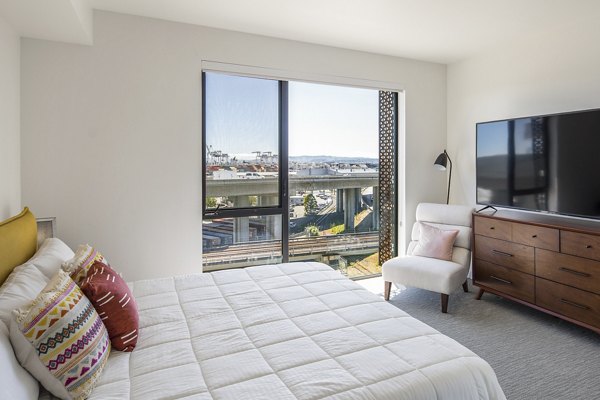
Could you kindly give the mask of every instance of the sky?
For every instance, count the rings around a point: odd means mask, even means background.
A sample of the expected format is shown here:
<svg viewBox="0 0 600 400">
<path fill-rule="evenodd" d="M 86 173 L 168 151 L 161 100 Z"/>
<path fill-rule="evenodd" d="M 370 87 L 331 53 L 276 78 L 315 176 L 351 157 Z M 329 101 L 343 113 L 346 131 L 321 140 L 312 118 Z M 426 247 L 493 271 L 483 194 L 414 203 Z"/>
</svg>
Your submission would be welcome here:
<svg viewBox="0 0 600 400">
<path fill-rule="evenodd" d="M 245 154 L 252 158 L 252 151 L 269 151 L 278 154 L 278 84 L 277 80 L 255 79 L 207 72 L 205 85 L 206 101 L 206 145 L 231 155 L 240 155 Z"/>
<path fill-rule="evenodd" d="M 328 155 L 342 157 L 363 157 L 378 158 L 378 90 L 364 89 L 299 82 L 289 82 L 289 156 L 319 155 Z M 212 146 L 212 150 L 219 150 L 239 158 L 253 158 L 253 151 L 272 151 L 275 155 L 278 151 L 278 82 L 274 80 L 241 77 L 214 73 L 206 73 L 206 123 L 207 145 Z"/>
<path fill-rule="evenodd" d="M 378 91 L 371 89 L 363 89 L 329 85 L 295 82 L 289 82 L 289 152 L 291 156 L 310 155 L 330 155 L 344 157 L 366 157 L 379 158 L 378 119 Z"/>
</svg>

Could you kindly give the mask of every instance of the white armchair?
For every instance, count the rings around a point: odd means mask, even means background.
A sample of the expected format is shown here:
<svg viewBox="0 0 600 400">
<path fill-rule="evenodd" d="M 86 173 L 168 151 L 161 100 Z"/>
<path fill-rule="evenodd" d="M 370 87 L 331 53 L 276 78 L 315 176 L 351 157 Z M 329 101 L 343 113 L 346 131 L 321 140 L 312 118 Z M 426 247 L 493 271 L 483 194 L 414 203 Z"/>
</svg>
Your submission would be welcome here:
<svg viewBox="0 0 600 400">
<path fill-rule="evenodd" d="M 468 292 L 467 277 L 470 265 L 471 255 L 471 225 L 473 208 L 464 206 L 426 203 L 422 203 L 417 206 L 416 218 L 406 256 L 396 257 L 384 263 L 382 267 L 382 273 L 385 284 L 384 291 L 386 300 L 389 300 L 392 283 L 399 283 L 405 286 L 415 287 L 441 293 L 441 306 L 443 314 L 447 312 L 449 294 L 456 290 L 462 284 L 464 291 Z M 454 244 L 451 261 L 413 255 L 413 252 L 419 241 L 420 235 L 420 221 L 443 230 L 459 230 Z"/>
</svg>

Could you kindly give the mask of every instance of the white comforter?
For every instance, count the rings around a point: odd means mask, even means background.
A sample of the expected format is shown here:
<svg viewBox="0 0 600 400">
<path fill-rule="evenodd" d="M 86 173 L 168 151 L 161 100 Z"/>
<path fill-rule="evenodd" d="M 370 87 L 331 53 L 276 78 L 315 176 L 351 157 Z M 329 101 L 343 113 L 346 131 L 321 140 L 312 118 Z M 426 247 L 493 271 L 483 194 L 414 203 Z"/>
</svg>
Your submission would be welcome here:
<svg viewBox="0 0 600 400">
<path fill-rule="evenodd" d="M 99 384 L 92 394 L 92 399 L 315 399 L 505 399 L 492 368 L 486 362 L 461 345 L 367 291 L 325 265 L 317 263 L 291 263 L 135 282 L 131 285 L 140 310 L 140 338 L 134 353 L 112 352 Z"/>
</svg>

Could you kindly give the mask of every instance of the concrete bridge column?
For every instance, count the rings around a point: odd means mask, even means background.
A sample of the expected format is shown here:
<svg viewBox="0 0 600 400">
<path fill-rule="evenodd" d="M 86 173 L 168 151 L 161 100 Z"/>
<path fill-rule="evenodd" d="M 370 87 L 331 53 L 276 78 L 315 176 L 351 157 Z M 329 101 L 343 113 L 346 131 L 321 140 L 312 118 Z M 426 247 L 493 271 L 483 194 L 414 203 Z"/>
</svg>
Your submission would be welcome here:
<svg viewBox="0 0 600 400">
<path fill-rule="evenodd" d="M 266 194 L 258 195 L 257 198 L 257 206 L 275 206 L 277 205 L 279 201 L 279 197 L 277 194 L 273 193 L 274 194 Z"/>
<path fill-rule="evenodd" d="M 249 217 L 240 217 L 238 218 L 234 218 L 233 231 L 233 243 L 240 243 L 249 241 Z M 240 207 L 246 207 L 250 206 L 249 196 L 233 196 L 232 200 L 235 206 Z"/>
<path fill-rule="evenodd" d="M 282 237 L 282 229 L 283 221 L 281 215 L 270 215 L 265 217 L 266 219 L 266 240 L 280 240 Z M 261 196 L 263 204 L 271 205 L 276 204 L 279 200 L 278 195 L 267 195 Z"/>
<path fill-rule="evenodd" d="M 358 213 L 361 210 L 362 206 L 362 188 L 355 188 L 355 193 L 356 209 Z"/>
<path fill-rule="evenodd" d="M 337 189 L 336 192 L 336 212 L 340 212 L 344 211 L 344 190 L 342 189 Z"/>
<path fill-rule="evenodd" d="M 372 222 L 372 226 L 373 230 L 379 230 L 380 228 L 380 220 L 379 222 L 380 216 L 379 193 L 379 187 L 374 185 L 373 190 L 373 203 Z"/>
<path fill-rule="evenodd" d="M 354 217 L 356 213 L 356 189 L 351 188 L 343 190 L 344 206 L 344 218 L 345 228 L 346 232 L 353 232 L 355 228 L 354 221 Z"/>
</svg>

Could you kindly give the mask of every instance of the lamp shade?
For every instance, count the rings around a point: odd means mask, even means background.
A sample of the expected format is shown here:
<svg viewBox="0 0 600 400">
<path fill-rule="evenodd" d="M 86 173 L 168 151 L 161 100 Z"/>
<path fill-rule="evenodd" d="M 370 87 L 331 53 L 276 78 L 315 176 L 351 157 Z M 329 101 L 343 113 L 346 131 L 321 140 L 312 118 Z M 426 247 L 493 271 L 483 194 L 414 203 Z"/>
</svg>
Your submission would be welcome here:
<svg viewBox="0 0 600 400">
<path fill-rule="evenodd" d="M 448 156 L 445 150 L 444 152 L 439 154 L 434 163 L 434 167 L 435 167 L 440 170 L 446 170 L 448 161 Z"/>
</svg>

